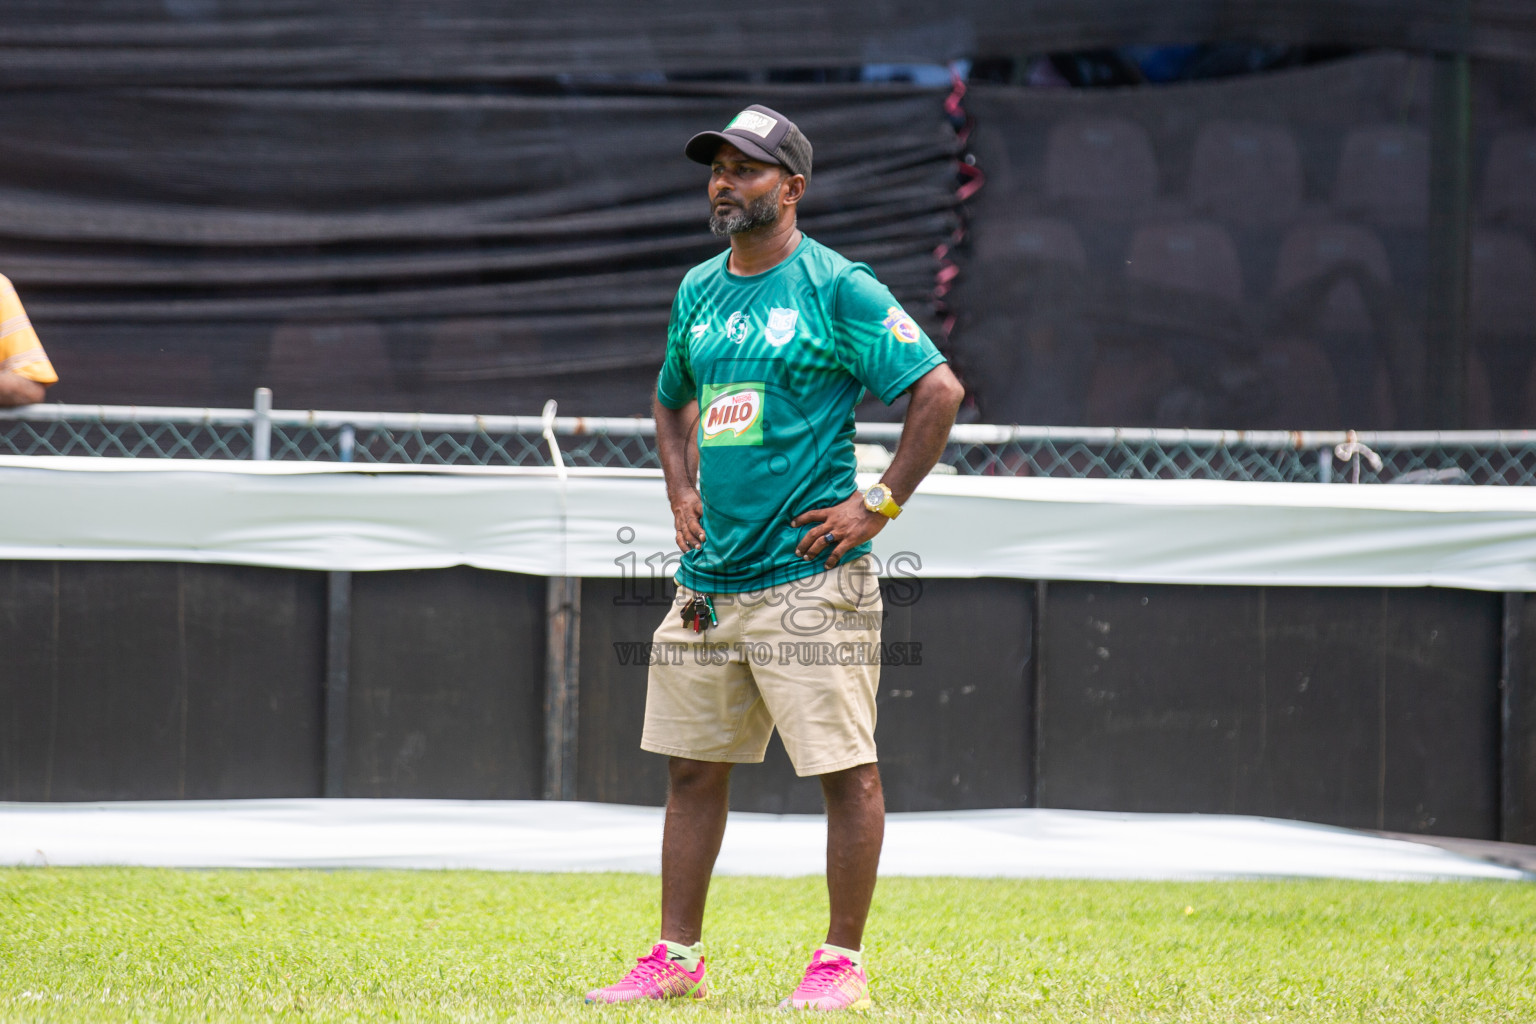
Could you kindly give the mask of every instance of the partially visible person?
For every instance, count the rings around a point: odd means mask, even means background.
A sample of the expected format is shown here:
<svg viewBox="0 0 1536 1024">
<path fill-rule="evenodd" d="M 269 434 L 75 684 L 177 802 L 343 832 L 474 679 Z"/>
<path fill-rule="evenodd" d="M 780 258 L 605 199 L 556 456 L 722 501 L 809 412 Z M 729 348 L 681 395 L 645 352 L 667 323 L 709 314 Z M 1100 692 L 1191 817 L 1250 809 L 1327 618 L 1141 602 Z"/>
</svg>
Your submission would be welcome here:
<svg viewBox="0 0 1536 1024">
<path fill-rule="evenodd" d="M 47 386 L 57 382 L 58 378 L 19 299 L 18 293 L 8 278 L 0 274 L 0 407 L 14 407 L 43 401 Z"/>
</svg>

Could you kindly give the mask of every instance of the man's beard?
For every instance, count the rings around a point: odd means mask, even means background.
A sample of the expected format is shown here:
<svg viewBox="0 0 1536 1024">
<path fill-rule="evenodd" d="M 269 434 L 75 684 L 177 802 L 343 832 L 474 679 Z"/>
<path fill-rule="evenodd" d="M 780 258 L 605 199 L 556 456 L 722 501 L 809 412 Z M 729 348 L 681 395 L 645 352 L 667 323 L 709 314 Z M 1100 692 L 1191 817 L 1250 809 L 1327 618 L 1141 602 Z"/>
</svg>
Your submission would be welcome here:
<svg viewBox="0 0 1536 1024">
<path fill-rule="evenodd" d="M 774 224 L 778 218 L 778 204 L 783 186 L 781 182 L 773 191 L 749 202 L 744 206 L 731 209 L 724 213 L 712 212 L 709 221 L 710 230 L 717 236 L 723 237 L 739 234 Z"/>
</svg>

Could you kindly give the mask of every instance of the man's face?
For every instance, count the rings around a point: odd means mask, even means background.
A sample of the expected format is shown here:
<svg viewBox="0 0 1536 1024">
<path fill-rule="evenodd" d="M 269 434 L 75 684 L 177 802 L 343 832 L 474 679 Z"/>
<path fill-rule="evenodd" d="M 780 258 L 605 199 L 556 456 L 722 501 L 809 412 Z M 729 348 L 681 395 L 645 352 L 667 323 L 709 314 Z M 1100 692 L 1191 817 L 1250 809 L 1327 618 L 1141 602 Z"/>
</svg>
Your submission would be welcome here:
<svg viewBox="0 0 1536 1024">
<path fill-rule="evenodd" d="M 782 167 L 748 156 L 730 144 L 723 144 L 717 152 L 712 163 L 708 192 L 711 208 L 709 225 L 713 233 L 719 236 L 734 235 L 775 224 L 780 216 L 780 205 L 786 173 Z"/>
</svg>

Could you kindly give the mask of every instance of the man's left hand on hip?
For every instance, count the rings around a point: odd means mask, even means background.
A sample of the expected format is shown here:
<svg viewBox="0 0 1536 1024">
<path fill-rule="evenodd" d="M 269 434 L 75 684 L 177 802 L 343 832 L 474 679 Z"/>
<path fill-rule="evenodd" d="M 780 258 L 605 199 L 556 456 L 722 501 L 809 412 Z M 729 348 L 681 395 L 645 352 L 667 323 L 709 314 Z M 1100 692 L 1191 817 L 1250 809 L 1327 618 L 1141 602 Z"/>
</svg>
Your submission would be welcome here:
<svg viewBox="0 0 1536 1024">
<path fill-rule="evenodd" d="M 793 527 L 816 524 L 809 529 L 796 547 L 796 553 L 807 561 L 827 554 L 826 567 L 833 568 L 846 553 L 875 537 L 889 520 L 883 515 L 867 510 L 861 493 L 856 492 L 848 498 L 834 506 L 809 510 L 798 515 L 790 522 Z"/>
</svg>

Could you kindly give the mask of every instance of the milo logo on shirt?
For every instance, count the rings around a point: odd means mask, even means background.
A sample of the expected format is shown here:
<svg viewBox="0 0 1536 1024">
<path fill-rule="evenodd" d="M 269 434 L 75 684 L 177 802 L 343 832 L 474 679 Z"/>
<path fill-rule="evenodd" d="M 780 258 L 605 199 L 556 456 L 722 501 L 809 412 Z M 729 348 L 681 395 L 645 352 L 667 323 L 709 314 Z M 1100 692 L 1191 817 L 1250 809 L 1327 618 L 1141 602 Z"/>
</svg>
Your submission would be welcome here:
<svg viewBox="0 0 1536 1024">
<path fill-rule="evenodd" d="M 703 385 L 701 399 L 700 446 L 759 445 L 763 444 L 763 427 L 762 423 L 764 388 L 764 382 L 740 382 L 724 385 Z"/>
</svg>

